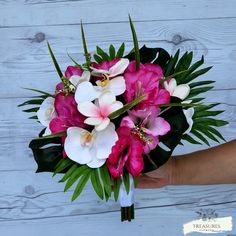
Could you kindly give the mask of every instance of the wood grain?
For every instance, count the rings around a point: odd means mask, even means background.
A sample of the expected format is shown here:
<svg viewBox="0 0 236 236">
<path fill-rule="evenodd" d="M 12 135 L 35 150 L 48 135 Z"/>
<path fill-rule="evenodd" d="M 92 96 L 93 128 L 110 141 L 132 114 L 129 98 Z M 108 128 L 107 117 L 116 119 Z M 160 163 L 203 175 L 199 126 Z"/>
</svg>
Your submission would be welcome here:
<svg viewBox="0 0 236 236">
<path fill-rule="evenodd" d="M 128 23 L 128 13 L 132 15 L 140 43 L 152 47 L 164 47 L 171 53 L 175 53 L 178 48 L 194 52 L 194 60 L 199 59 L 201 55 L 205 56 L 206 65 L 214 65 L 213 69 L 201 79 L 216 79 L 215 90 L 207 94 L 206 102 L 218 102 L 223 103 L 218 107 L 226 111 L 218 117 L 228 120 L 230 124 L 219 130 L 227 140 L 235 139 L 236 129 L 236 13 L 236 0 L 197 0 L 129 0 L 77 0 L 0 0 L 0 147 L 0 235 L 8 236 L 19 235 L 49 236 L 53 235 L 64 236 L 77 234 L 82 235 L 120 235 L 129 236 L 134 234 L 147 236 L 183 235 L 182 230 L 183 224 L 197 218 L 199 209 L 215 209 L 219 217 L 232 216 L 234 225 L 236 217 L 236 190 L 235 185 L 193 186 L 170 186 L 155 190 L 138 190 L 136 196 L 136 220 L 131 223 L 119 223 L 119 205 L 112 200 L 107 203 L 98 200 L 89 183 L 78 201 L 70 202 L 71 191 L 63 194 L 63 184 L 56 183 L 60 176 L 52 178 L 50 173 L 35 174 L 36 165 L 31 152 L 28 148 L 29 140 L 35 137 L 42 127 L 38 123 L 27 119 L 27 114 L 22 113 L 17 105 L 34 94 L 19 87 L 32 87 L 53 92 L 55 84 L 59 81 L 47 51 L 46 40 L 50 41 L 63 71 L 70 62 L 67 56 L 67 51 L 80 62 L 84 60 L 79 29 L 80 18 L 83 20 L 89 51 L 93 53 L 97 44 L 106 49 L 112 43 L 117 46 L 126 41 L 126 53 L 132 48 L 131 34 Z M 201 146 L 188 145 L 180 146 L 175 150 L 175 155 L 207 148 L 205 144 Z M 232 234 L 236 232 L 235 225 Z M 218 235 L 227 235 L 223 233 Z"/>
</svg>

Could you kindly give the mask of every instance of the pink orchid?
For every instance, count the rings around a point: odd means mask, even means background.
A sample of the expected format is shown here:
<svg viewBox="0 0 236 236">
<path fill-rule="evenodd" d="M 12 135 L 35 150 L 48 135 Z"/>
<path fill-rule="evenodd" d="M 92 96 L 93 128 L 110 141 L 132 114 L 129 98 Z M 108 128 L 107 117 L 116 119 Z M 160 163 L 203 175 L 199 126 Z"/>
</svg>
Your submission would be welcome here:
<svg viewBox="0 0 236 236">
<path fill-rule="evenodd" d="M 160 79 L 164 76 L 162 69 L 159 65 L 149 64 L 148 63 L 144 64 L 140 64 L 140 68 L 137 72 L 135 69 L 135 63 L 133 60 L 129 65 L 124 74 L 124 76 L 126 83 L 126 90 L 124 95 L 126 102 L 130 102 L 136 98 L 140 94 L 146 94 L 146 98 L 138 105 L 138 107 L 153 106 L 151 105 L 165 104 L 170 102 L 170 95 L 168 91 L 161 87 L 159 83 Z"/>
<path fill-rule="evenodd" d="M 91 102 L 84 102 L 78 103 L 78 108 L 79 112 L 89 118 L 85 119 L 84 123 L 90 125 L 94 125 L 96 130 L 100 131 L 106 128 L 110 123 L 109 115 L 113 112 L 123 107 L 123 106 L 122 102 L 118 101 L 116 101 L 116 97 L 110 92 L 104 92 L 98 99 L 95 104 Z"/>
<path fill-rule="evenodd" d="M 122 174 L 125 167 L 132 176 L 138 176 L 144 168 L 144 164 L 142 155 L 143 151 L 143 142 L 138 136 L 134 135 L 131 133 L 131 129 L 127 127 L 119 127 L 117 130 L 118 138 L 119 136 L 118 140 L 112 148 L 112 151 L 108 158 L 107 162 L 106 163 L 107 166 L 109 171 L 114 178 L 119 178 Z"/>
<path fill-rule="evenodd" d="M 158 137 L 166 134 L 170 131 L 170 127 L 169 123 L 162 118 L 158 116 L 159 112 L 159 108 L 152 106 L 153 107 L 148 107 L 142 110 L 135 110 L 129 111 L 129 116 L 124 117 L 121 122 L 121 126 L 129 127 L 130 128 L 134 130 L 138 134 L 142 136 L 145 142 L 144 153 L 147 154 L 157 146 L 159 142 L 159 138 Z"/>
</svg>

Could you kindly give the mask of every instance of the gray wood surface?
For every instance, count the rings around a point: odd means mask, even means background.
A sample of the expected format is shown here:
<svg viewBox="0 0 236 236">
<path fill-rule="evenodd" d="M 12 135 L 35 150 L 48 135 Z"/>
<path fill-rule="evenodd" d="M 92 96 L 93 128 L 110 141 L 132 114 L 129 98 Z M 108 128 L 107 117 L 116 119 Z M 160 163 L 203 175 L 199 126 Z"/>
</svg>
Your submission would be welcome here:
<svg viewBox="0 0 236 236">
<path fill-rule="evenodd" d="M 194 186 L 170 186 L 155 190 L 137 190 L 136 199 L 136 220 L 131 223 L 119 223 L 119 205 L 112 200 L 107 203 L 100 201 L 93 192 L 90 185 L 86 186 L 85 190 L 80 198 L 71 204 L 70 199 L 71 192 L 63 193 L 63 185 L 57 183 L 58 177 L 52 178 L 50 174 L 34 174 L 36 166 L 31 153 L 27 146 L 30 139 L 34 138 L 41 127 L 38 123 L 26 119 L 27 115 L 22 113 L 17 105 L 33 94 L 20 88 L 31 87 L 52 91 L 58 79 L 47 51 L 46 41 L 49 40 L 63 69 L 70 63 L 67 52 L 80 61 L 83 59 L 79 22 L 83 19 L 89 51 L 93 53 L 97 44 L 103 48 L 107 48 L 109 44 L 113 43 L 117 46 L 125 40 L 127 52 L 132 48 L 132 40 L 127 17 L 129 12 L 134 21 L 140 43 L 149 46 L 158 46 L 166 48 L 172 54 L 178 49 L 193 51 L 195 59 L 205 56 L 206 65 L 214 65 L 213 69 L 201 79 L 212 79 L 217 81 L 214 90 L 208 93 L 207 102 L 222 102 L 221 108 L 226 110 L 220 117 L 229 121 L 229 126 L 219 129 L 228 141 L 236 138 L 236 0 L 129 0 L 86 0 L 82 1 L 70 0 L 0 0 L 0 6 L 0 156 L 0 235 L 8 236 L 17 235 L 51 235 L 67 236 L 72 235 L 131 235 L 183 235 L 182 225 L 197 218 L 197 212 L 201 209 L 213 209 L 221 216 L 232 216 L 234 225 L 236 218 L 236 185 Z M 185 145 L 176 149 L 175 154 L 185 153 L 205 148 L 206 146 Z M 231 234 L 236 234 L 235 225 Z M 218 235 L 227 235 L 226 232 Z"/>
</svg>

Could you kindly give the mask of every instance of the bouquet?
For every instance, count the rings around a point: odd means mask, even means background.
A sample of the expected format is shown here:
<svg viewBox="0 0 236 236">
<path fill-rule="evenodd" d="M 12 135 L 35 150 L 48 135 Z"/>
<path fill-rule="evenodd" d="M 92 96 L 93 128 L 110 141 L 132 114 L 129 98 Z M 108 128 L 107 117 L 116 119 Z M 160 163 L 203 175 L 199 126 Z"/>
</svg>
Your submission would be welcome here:
<svg viewBox="0 0 236 236">
<path fill-rule="evenodd" d="M 203 56 L 199 61 L 192 63 L 193 52 L 185 52 L 181 57 L 179 49 L 173 56 L 162 48 L 149 48 L 145 46 L 139 48 L 137 37 L 131 18 L 129 18 L 133 38 L 134 46 L 130 53 L 124 56 L 125 46 L 124 42 L 117 50 L 111 44 L 107 53 L 98 46 L 92 60 L 87 48 L 83 26 L 81 21 L 81 32 L 85 59 L 85 63 L 80 64 L 69 55 L 74 65 L 68 66 L 64 74 L 61 70 L 48 42 L 48 48 L 60 80 L 53 93 L 44 92 L 36 89 L 30 89 L 40 94 L 18 106 L 33 106 L 23 112 L 36 112 L 36 115 L 29 117 L 40 122 L 44 127 L 37 138 L 32 140 L 29 145 L 32 151 L 38 166 L 37 172 L 52 172 L 56 174 L 64 174 L 59 182 L 65 183 L 64 192 L 75 186 L 72 197 L 72 201 L 78 197 L 89 180 L 99 198 L 107 200 L 113 195 L 115 200 L 119 200 L 121 207 L 121 221 L 134 219 L 134 191 L 137 184 L 136 177 L 145 173 L 156 169 L 165 163 L 171 156 L 177 145 L 183 145 L 183 141 L 193 144 L 199 144 L 204 143 L 209 145 L 208 138 L 217 142 L 224 139 L 220 133 L 215 127 L 224 126 L 228 122 L 213 118 L 224 111 L 211 109 L 219 104 L 204 104 L 202 94 L 212 89 L 214 81 L 208 80 L 194 82 L 196 78 L 208 72 L 211 67 L 199 69 L 204 63 Z"/>
</svg>

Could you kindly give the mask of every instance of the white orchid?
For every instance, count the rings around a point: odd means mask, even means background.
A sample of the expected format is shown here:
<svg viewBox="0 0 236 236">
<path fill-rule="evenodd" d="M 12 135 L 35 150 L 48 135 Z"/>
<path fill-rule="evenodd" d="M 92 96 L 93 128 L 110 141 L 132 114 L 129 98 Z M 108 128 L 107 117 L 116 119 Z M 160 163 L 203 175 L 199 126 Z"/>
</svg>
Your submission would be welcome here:
<svg viewBox="0 0 236 236">
<path fill-rule="evenodd" d="M 123 106 L 122 102 L 118 101 L 116 101 L 116 99 L 115 95 L 108 91 L 101 94 L 101 95 L 95 103 L 95 104 L 91 102 L 87 101 L 88 102 L 82 102 L 78 104 L 78 111 L 85 116 L 89 117 L 83 122 L 89 125 L 94 125 L 96 130 L 100 131 L 104 129 L 109 125 L 110 121 L 109 117 L 108 116 L 113 112 L 123 107 Z"/>
<path fill-rule="evenodd" d="M 111 122 L 107 127 L 107 128 L 99 132 L 94 129 L 91 133 L 86 130 L 81 128 L 75 127 L 68 128 L 64 146 L 67 156 L 72 160 L 80 164 L 87 164 L 91 168 L 97 168 L 103 165 L 111 152 L 112 147 L 118 139 L 118 136 L 115 130 L 115 127 Z"/>
<path fill-rule="evenodd" d="M 79 84 L 83 82 L 91 80 L 90 79 L 90 72 L 85 70 L 85 72 L 84 70 L 81 76 L 77 75 L 72 75 L 69 79 L 69 80 L 74 87 L 77 88 Z"/>
<path fill-rule="evenodd" d="M 164 84 L 165 89 L 169 92 L 171 96 L 177 97 L 183 100 L 188 96 L 190 92 L 190 88 L 188 84 L 183 84 L 177 85 L 177 83 L 175 79 L 173 77 L 169 82 L 165 81 Z"/>
<path fill-rule="evenodd" d="M 37 116 L 39 121 L 43 126 L 48 127 L 51 120 L 55 117 L 56 117 L 56 111 L 55 113 L 54 103 L 55 99 L 52 97 L 47 97 L 42 103 L 40 106 L 39 110 L 37 112 Z"/>
<path fill-rule="evenodd" d="M 100 80 L 96 81 L 96 86 L 91 83 L 92 82 L 86 81 L 85 81 L 79 84 L 76 91 L 75 96 L 76 103 L 88 101 L 92 101 L 99 97 L 102 93 L 106 91 L 110 91 L 116 96 L 123 94 L 125 92 L 126 86 L 125 81 L 123 76 L 119 76 L 117 75 L 123 74 L 125 70 L 128 66 L 129 64 L 129 60 L 127 59 L 120 59 L 119 61 L 108 70 L 98 69 L 91 67 L 92 71 L 91 74 L 95 76 L 102 77 L 102 80 Z"/>
</svg>

